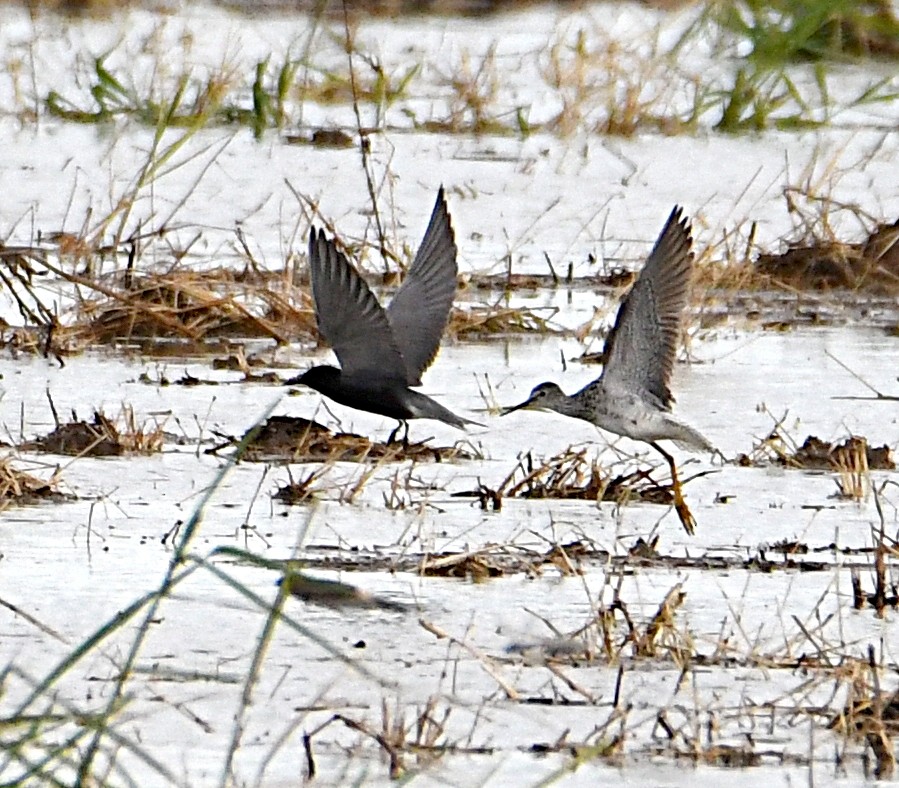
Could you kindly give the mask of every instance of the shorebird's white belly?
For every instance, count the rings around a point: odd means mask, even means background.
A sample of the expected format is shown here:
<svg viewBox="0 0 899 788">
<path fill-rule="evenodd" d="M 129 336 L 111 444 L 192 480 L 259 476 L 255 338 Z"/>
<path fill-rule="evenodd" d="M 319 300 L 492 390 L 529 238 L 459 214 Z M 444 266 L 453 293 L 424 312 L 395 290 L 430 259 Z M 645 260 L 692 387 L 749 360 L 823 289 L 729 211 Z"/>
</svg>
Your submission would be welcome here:
<svg viewBox="0 0 899 788">
<path fill-rule="evenodd" d="M 593 423 L 604 430 L 636 440 L 647 442 L 670 440 L 689 448 L 712 450 L 711 444 L 698 432 L 678 419 L 673 414 L 654 403 L 629 393 L 622 393 L 606 389 L 593 411 Z"/>
<path fill-rule="evenodd" d="M 641 441 L 653 441 L 667 437 L 670 414 L 656 410 L 650 410 L 644 402 L 633 397 L 625 397 L 607 403 L 595 413 L 596 425 L 607 431 Z"/>
</svg>

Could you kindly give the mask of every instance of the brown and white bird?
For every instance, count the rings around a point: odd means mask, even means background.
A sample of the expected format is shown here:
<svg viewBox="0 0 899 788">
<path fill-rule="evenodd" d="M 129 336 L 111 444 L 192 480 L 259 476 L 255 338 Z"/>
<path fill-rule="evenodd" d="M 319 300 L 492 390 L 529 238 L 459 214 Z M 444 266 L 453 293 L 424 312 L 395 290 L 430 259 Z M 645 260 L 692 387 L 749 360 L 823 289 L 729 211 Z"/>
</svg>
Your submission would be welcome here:
<svg viewBox="0 0 899 788">
<path fill-rule="evenodd" d="M 535 387 L 526 401 L 504 410 L 503 415 L 522 409 L 549 410 L 587 421 L 607 431 L 649 444 L 664 457 L 670 468 L 675 508 L 686 531 L 693 535 L 696 523 L 684 500 L 673 457 L 657 441 L 668 439 L 684 448 L 714 451 L 713 445 L 698 431 L 676 418 L 671 411 L 674 400 L 669 386 L 680 332 L 682 313 L 688 300 L 693 261 L 691 227 L 679 206 L 675 206 L 634 285 L 621 302 L 615 323 L 606 340 L 604 352 L 605 364 L 601 375 L 575 394 L 568 396 L 553 382 L 544 382 Z"/>
</svg>

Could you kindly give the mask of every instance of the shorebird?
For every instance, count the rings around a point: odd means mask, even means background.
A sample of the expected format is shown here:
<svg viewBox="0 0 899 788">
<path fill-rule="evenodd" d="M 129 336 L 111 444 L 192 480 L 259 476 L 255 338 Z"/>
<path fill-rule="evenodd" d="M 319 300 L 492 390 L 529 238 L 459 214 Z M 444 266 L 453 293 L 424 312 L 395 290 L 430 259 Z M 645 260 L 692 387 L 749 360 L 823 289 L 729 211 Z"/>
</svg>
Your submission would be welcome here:
<svg viewBox="0 0 899 788">
<path fill-rule="evenodd" d="M 682 313 L 688 298 L 693 261 L 691 227 L 680 206 L 675 206 L 634 285 L 621 302 L 615 323 L 605 342 L 603 372 L 598 378 L 573 395 L 566 395 L 556 383 L 544 382 L 535 387 L 526 401 L 504 410 L 502 415 L 523 409 L 550 410 L 587 421 L 607 431 L 649 444 L 664 457 L 670 469 L 675 509 L 686 531 L 693 535 L 696 522 L 683 497 L 674 459 L 657 441 L 673 440 L 681 448 L 715 451 L 713 445 L 699 432 L 676 418 L 670 411 L 674 400 L 669 386 L 680 330 Z"/>
<path fill-rule="evenodd" d="M 353 266 L 322 230 L 311 229 L 309 241 L 309 261 L 313 296 L 319 332 L 332 347 L 340 363 L 340 368 L 326 365 L 315 366 L 287 383 L 307 385 L 342 405 L 396 419 L 400 422 L 387 442 L 393 442 L 400 428 L 406 426 L 404 443 L 408 441 L 408 420 L 415 418 L 435 419 L 459 428 L 478 424 L 453 413 L 428 396 L 410 388 L 421 385 L 421 376 L 436 357 L 456 290 L 457 267 L 454 234 L 444 195 L 441 186 L 424 238 L 404 281 L 386 311 Z"/>
</svg>

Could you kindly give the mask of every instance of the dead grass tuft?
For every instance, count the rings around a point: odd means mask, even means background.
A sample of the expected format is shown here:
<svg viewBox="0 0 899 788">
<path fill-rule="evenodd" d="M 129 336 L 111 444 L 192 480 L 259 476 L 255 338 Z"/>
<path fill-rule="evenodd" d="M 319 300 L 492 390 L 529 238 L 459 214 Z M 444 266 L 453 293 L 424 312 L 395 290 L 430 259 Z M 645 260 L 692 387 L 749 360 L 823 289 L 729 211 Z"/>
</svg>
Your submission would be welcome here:
<svg viewBox="0 0 899 788">
<path fill-rule="evenodd" d="M 653 616 L 648 621 L 640 622 L 633 616 L 621 594 L 620 575 L 619 584 L 614 590 L 611 604 L 599 605 L 589 627 L 594 629 L 597 648 L 604 659 L 612 664 L 619 663 L 626 656 L 638 659 L 659 659 L 672 660 L 683 669 L 694 659 L 696 651 L 691 633 L 678 625 L 676 613 L 687 597 L 679 583 L 669 590 Z"/>
<path fill-rule="evenodd" d="M 673 502 L 671 485 L 660 485 L 653 480 L 650 471 L 640 470 L 614 475 L 594 458 L 588 458 L 586 448 L 577 449 L 570 447 L 562 452 L 547 459 L 535 459 L 530 452 L 522 457 L 493 494 L 501 498 L 515 498 L 612 501 L 620 504 L 632 500 L 669 505 Z"/>
<path fill-rule="evenodd" d="M 134 339 L 176 338 L 194 342 L 221 337 L 271 337 L 281 344 L 299 336 L 307 338 L 316 336 L 314 314 L 306 295 L 293 290 L 283 273 L 265 274 L 238 272 L 221 268 L 202 272 L 182 269 L 123 278 L 111 285 L 78 277 L 80 285 L 93 291 L 93 296 L 79 303 L 72 330 L 85 345 L 107 344 Z M 296 300 L 304 305 L 299 308 L 293 305 Z"/>
<path fill-rule="evenodd" d="M 316 767 L 313 748 L 313 739 L 332 724 L 339 723 L 376 743 L 388 762 L 388 768 L 391 779 L 398 780 L 410 774 L 405 760 L 411 755 L 422 768 L 432 763 L 447 752 L 484 752 L 483 748 L 467 748 L 446 742 L 445 728 L 452 709 L 446 705 L 441 711 L 437 698 L 431 696 L 412 722 L 407 724 L 403 710 L 392 712 L 386 701 L 382 701 L 380 728 L 342 714 L 336 714 L 303 736 L 307 767 L 306 776 L 309 780 L 316 776 Z"/>
<path fill-rule="evenodd" d="M 188 268 L 176 258 L 166 269 L 135 273 L 133 254 L 124 269 L 108 275 L 93 274 L 103 256 L 114 254 L 112 249 L 99 249 L 84 241 L 54 234 L 53 240 L 65 265 L 48 262 L 46 249 L 0 248 L 0 284 L 5 283 L 17 301 L 26 326 L 21 328 L 4 327 L 0 342 L 15 353 L 67 356 L 91 347 L 140 342 L 162 342 L 198 353 L 220 352 L 216 341 L 238 338 L 270 338 L 282 345 L 294 340 L 318 341 L 318 335 L 313 305 L 308 289 L 298 287 L 293 264 L 276 271 L 262 270 L 244 248 L 245 264 L 242 270 L 221 267 L 199 271 Z M 510 307 L 499 302 L 452 309 L 446 334 L 451 337 L 467 338 L 530 333 L 545 335 L 561 331 L 550 324 L 556 310 L 541 315 L 540 310 Z M 59 318 L 45 308 L 33 282 L 37 278 L 72 287 L 75 305 Z"/>
<path fill-rule="evenodd" d="M 59 468 L 46 480 L 41 479 L 14 465 L 11 456 L 0 457 L 0 512 L 11 506 L 32 504 L 48 500 L 58 501 L 66 498 L 58 489 L 60 475 Z"/>
<path fill-rule="evenodd" d="M 895 294 L 899 289 L 899 220 L 891 224 L 879 224 L 862 242 L 848 243 L 827 238 L 804 244 L 792 244 L 782 254 L 761 254 L 755 264 L 758 272 L 780 286 L 802 291 L 842 289 L 879 294 Z"/>
<path fill-rule="evenodd" d="M 791 191 L 788 195 L 788 211 L 798 224 L 794 237 L 800 239 L 787 242 L 786 251 L 754 253 L 756 226 L 751 222 L 747 231 L 731 230 L 720 243 L 701 252 L 695 269 L 693 290 L 695 299 L 705 303 L 729 294 L 787 293 L 793 296 L 798 293 L 812 293 L 826 304 L 828 296 L 842 304 L 854 295 L 869 299 L 873 297 L 891 300 L 899 293 L 899 222 L 875 224 L 868 215 L 819 197 L 814 203 L 817 212 L 797 208 L 795 195 Z M 872 229 L 860 242 L 844 241 L 837 238 L 832 227 L 834 211 L 847 209 L 857 222 Z M 729 315 L 738 310 L 730 299 L 726 307 Z"/>
<path fill-rule="evenodd" d="M 448 336 L 468 339 L 516 334 L 529 334 L 533 333 L 544 335 L 562 333 L 561 329 L 554 327 L 550 322 L 556 311 L 552 309 L 548 317 L 543 317 L 535 310 L 522 307 L 509 307 L 498 304 L 474 305 L 464 310 L 456 308 L 452 310 L 446 332 Z"/>
<path fill-rule="evenodd" d="M 513 644 L 508 648 L 508 652 L 519 654 L 532 663 L 538 662 L 578 664 L 599 660 L 612 665 L 622 665 L 626 661 L 638 661 L 647 660 L 673 662 L 682 670 L 686 669 L 698 655 L 691 632 L 677 620 L 677 613 L 687 597 L 680 583 L 670 589 L 651 618 L 643 620 L 631 612 L 621 593 L 621 582 L 623 575 L 619 573 L 617 587 L 613 587 L 613 596 L 608 604 L 601 599 L 596 602 L 593 615 L 584 625 L 569 633 L 560 632 L 550 621 L 540 618 L 552 633 L 548 640 Z"/>
<path fill-rule="evenodd" d="M 595 133 L 630 137 L 643 130 L 672 135 L 695 129 L 702 109 L 699 94 L 699 79 L 682 79 L 674 59 L 675 51 L 663 51 L 656 41 L 648 54 L 643 44 L 624 43 L 602 30 L 580 30 L 576 35 L 551 42 L 547 49 L 547 58 L 541 76 L 561 105 L 560 111 L 545 125 L 563 138 L 587 129 Z M 685 103 L 677 99 L 682 91 L 692 93 L 692 101 Z M 671 78 L 676 71 L 679 78 Z M 679 102 L 682 108 L 674 109 Z"/>
<path fill-rule="evenodd" d="M 59 325 L 58 321 L 54 320 L 42 325 L 19 326 L 15 327 L 3 326 L 0 330 L 0 347 L 9 351 L 14 358 L 24 355 L 33 356 L 54 357 L 62 366 L 64 357 L 78 354 L 87 349 L 78 333 L 68 328 Z"/>
<path fill-rule="evenodd" d="M 682 587 L 679 583 L 669 591 L 655 614 L 642 631 L 633 633 L 635 655 L 639 657 L 654 657 L 663 649 L 681 658 L 677 661 L 684 662 L 682 658 L 692 653 L 692 647 L 690 643 L 685 641 L 675 625 L 675 614 L 686 599 L 686 593 L 682 591 Z"/>
<path fill-rule="evenodd" d="M 54 234 L 48 237 L 55 246 L 61 262 L 50 262 L 47 248 L 0 248 L 0 280 L 15 298 L 26 327 L 3 336 L 6 345 L 16 351 L 62 355 L 80 352 L 89 346 L 150 339 L 173 339 L 198 343 L 221 337 L 269 337 L 281 344 L 295 338 L 310 339 L 317 336 L 311 297 L 293 285 L 291 268 L 271 272 L 262 269 L 248 255 L 243 270 L 220 267 L 196 272 L 184 265 L 177 252 L 165 269 L 136 272 L 137 261 L 133 243 L 124 269 L 111 274 L 94 273 L 107 257 L 119 257 L 121 250 L 98 246 L 89 240 Z M 36 285 L 44 286 L 70 286 L 75 304 L 59 318 L 44 306 Z"/>
<path fill-rule="evenodd" d="M 869 646 L 867 663 L 856 659 L 851 663 L 852 671 L 846 671 L 849 692 L 846 704 L 841 712 L 832 719 L 829 726 L 848 738 L 864 741 L 874 756 L 874 776 L 878 779 L 890 779 L 894 773 L 896 764 L 895 760 L 893 738 L 899 731 L 899 692 L 888 693 L 883 691 L 880 681 L 881 667 L 877 664 L 873 647 Z"/>
</svg>

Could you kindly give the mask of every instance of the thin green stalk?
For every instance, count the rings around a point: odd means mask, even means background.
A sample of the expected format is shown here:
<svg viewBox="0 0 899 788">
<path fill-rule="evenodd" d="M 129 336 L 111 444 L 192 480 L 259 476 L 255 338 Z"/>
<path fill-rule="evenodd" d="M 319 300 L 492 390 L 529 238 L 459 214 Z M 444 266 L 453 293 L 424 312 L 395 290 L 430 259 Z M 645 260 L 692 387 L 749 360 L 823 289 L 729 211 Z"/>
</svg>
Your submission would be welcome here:
<svg viewBox="0 0 899 788">
<path fill-rule="evenodd" d="M 227 475 L 254 439 L 279 402 L 280 396 L 270 404 L 254 428 L 248 431 L 238 445 L 234 454 L 221 468 L 185 526 L 177 543 L 167 571 L 158 589 L 149 596 L 150 603 L 113 687 L 104 713 L 107 717 L 112 715 L 121 701 L 126 684 L 130 678 L 135 663 L 160 606 L 176 583 L 185 575 L 176 571 L 188 559 L 188 550 L 199 529 L 207 505 Z M 78 773 L 79 784 L 85 784 L 90 778 L 93 766 L 105 729 L 99 729 L 95 733 L 81 762 Z"/>
<path fill-rule="evenodd" d="M 257 640 L 250 666 L 246 674 L 238 708 L 234 716 L 232 736 L 227 749 L 220 782 L 221 788 L 227 788 L 233 775 L 234 758 L 240 745 L 244 729 L 243 720 L 246 709 L 251 705 L 253 689 L 257 683 L 277 626 L 282 614 L 284 603 L 289 594 L 287 583 L 280 585 L 275 601 L 271 606 L 260 636 Z"/>
</svg>

